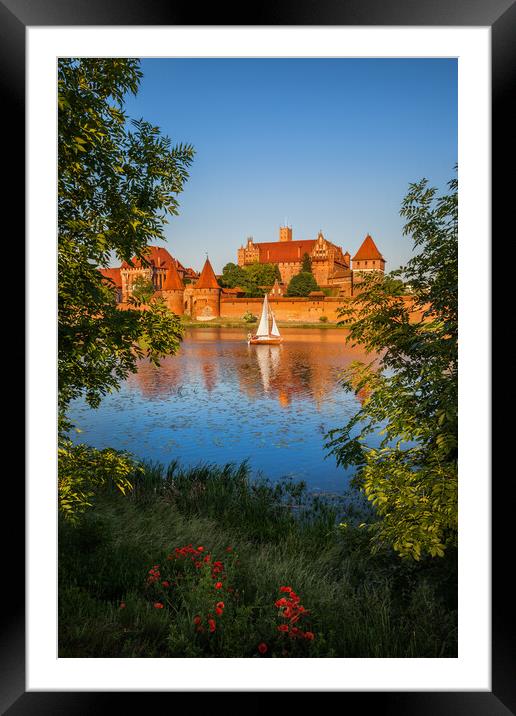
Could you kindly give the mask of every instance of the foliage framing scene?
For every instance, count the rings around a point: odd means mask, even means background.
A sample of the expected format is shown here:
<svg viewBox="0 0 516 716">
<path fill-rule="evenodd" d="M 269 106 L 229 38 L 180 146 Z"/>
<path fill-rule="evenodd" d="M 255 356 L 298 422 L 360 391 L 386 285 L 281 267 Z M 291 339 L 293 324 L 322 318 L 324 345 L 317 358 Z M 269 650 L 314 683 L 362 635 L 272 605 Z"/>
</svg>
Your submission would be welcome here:
<svg viewBox="0 0 516 716">
<path fill-rule="evenodd" d="M 220 260 L 215 273 L 199 239 L 197 270 L 185 268 L 175 252 L 175 221 L 194 221 L 198 210 L 186 197 L 205 161 L 193 128 L 187 142 L 174 143 L 154 121 L 130 115 L 127 106 L 137 107 L 152 60 L 73 58 L 58 60 L 58 365 L 59 657 L 83 657 L 426 658 L 457 657 L 458 329 L 457 184 L 455 159 L 442 191 L 422 176 L 406 182 L 396 210 L 402 223 L 398 243 L 408 247 L 400 266 L 387 273 L 377 268 L 379 252 L 363 257 L 371 236 L 349 260 L 319 232 L 317 241 L 295 241 L 285 220 L 279 242 L 258 242 L 259 259 Z M 282 345 L 249 345 L 247 337 L 257 330 L 265 295 L 277 316 Z M 224 433 L 212 453 L 194 444 L 223 423 Z M 326 464 L 342 483 L 339 489 L 321 489 Z M 338 259 L 328 281 L 321 271 L 324 250 Z M 174 438 L 158 455 L 147 446 L 164 439 L 166 428 Z M 263 475 L 257 455 L 261 452 L 278 471 Z M 167 407 L 147 437 L 145 426 L 162 404 Z M 116 423 L 136 436 L 128 447 L 120 440 Z M 271 424 L 275 437 L 259 433 L 259 422 Z M 148 248 L 169 246 L 175 258 L 154 252 Z M 234 236 L 228 242 L 226 259 L 239 248 Z M 284 258 L 299 243 L 295 260 Z"/>
</svg>

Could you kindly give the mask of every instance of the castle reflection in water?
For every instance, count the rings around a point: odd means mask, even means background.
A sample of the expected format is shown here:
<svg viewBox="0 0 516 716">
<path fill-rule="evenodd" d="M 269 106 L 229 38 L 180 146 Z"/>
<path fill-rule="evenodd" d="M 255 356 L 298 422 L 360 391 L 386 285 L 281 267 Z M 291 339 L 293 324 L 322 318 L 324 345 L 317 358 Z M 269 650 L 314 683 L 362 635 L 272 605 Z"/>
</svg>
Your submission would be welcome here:
<svg viewBox="0 0 516 716">
<path fill-rule="evenodd" d="M 165 359 L 159 368 L 144 360 L 140 362 L 137 374 L 131 375 L 127 382 L 140 391 L 142 395 L 150 399 L 173 394 L 186 382 L 201 380 L 207 393 L 211 393 L 220 382 L 237 382 L 239 390 L 249 398 L 266 398 L 277 401 L 280 406 L 287 408 L 296 396 L 312 400 L 315 407 L 319 407 L 326 397 L 337 389 L 338 374 L 354 360 L 370 361 L 372 357 L 356 347 L 351 348 L 345 344 L 346 330 L 318 329 L 282 329 L 286 342 L 280 345 L 247 345 L 244 332 L 239 329 L 212 328 L 188 329 L 179 354 Z"/>
<path fill-rule="evenodd" d="M 75 401 L 70 415 L 82 432 L 79 439 L 99 447 L 112 447 L 129 450 L 139 457 L 166 463 L 177 458 L 184 464 L 236 462 L 247 459 L 252 469 L 274 479 L 287 475 L 305 481 L 315 489 L 337 491 L 346 489 L 349 476 L 324 451 L 324 434 L 330 429 L 343 426 L 360 405 L 355 396 L 343 390 L 338 381 L 340 373 L 354 360 L 371 360 L 372 356 L 345 343 L 346 330 L 282 328 L 284 342 L 280 345 L 247 345 L 245 329 L 206 328 L 188 329 L 178 354 L 164 359 L 159 369 L 143 359 L 139 364 L 138 373 L 130 376 L 119 392 L 106 396 L 99 409 L 91 410 L 81 401 Z"/>
</svg>

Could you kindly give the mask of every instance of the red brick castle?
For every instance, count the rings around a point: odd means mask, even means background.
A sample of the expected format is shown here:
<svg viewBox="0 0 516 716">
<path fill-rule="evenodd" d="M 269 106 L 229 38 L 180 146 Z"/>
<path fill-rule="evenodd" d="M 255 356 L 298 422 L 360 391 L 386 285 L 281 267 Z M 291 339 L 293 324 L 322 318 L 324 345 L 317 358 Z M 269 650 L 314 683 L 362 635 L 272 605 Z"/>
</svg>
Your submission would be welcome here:
<svg viewBox="0 0 516 716">
<path fill-rule="evenodd" d="M 368 234 L 353 259 L 348 251 L 344 253 L 341 247 L 327 240 L 320 230 L 316 239 L 308 240 L 293 240 L 291 226 L 282 226 L 279 230 L 279 241 L 255 243 L 252 237 L 247 238 L 247 243 L 238 250 L 238 265 L 243 267 L 255 262 L 277 264 L 279 269 L 283 284 L 287 285 L 293 276 L 301 271 L 303 257 L 306 253 L 311 261 L 311 270 L 319 287 L 339 287 L 341 296 L 352 296 L 354 292 L 354 284 L 358 283 L 363 272 L 377 271 L 383 273 L 385 268 L 385 260 L 379 251 L 370 235 Z"/>
<path fill-rule="evenodd" d="M 274 312 L 279 320 L 296 321 L 317 321 L 322 317 L 332 321 L 337 319 L 337 311 L 345 299 L 359 292 L 361 279 L 366 272 L 384 272 L 385 260 L 368 234 L 353 258 L 340 247 L 327 240 L 320 231 L 315 240 L 292 240 L 292 227 L 280 227 L 279 241 L 256 243 L 249 237 L 246 246 L 238 249 L 238 265 L 243 266 L 256 262 L 278 264 L 283 283 L 276 282 L 268 294 L 275 306 Z M 116 290 L 120 308 L 126 308 L 136 279 L 141 276 L 150 280 L 155 288 L 155 296 L 161 296 L 172 311 L 179 315 L 187 315 L 196 320 L 207 321 L 220 317 L 239 318 L 248 311 L 260 314 L 262 299 L 245 298 L 238 289 L 227 289 L 220 286 L 208 258 L 200 274 L 190 268 L 186 268 L 164 248 L 150 246 L 144 263 L 135 258 L 117 268 L 100 269 L 103 276 Z M 330 297 L 321 291 L 306 298 L 288 298 L 284 296 L 286 286 L 292 277 L 301 271 L 304 254 L 310 256 L 312 272 L 319 286 L 332 289 Z"/>
</svg>

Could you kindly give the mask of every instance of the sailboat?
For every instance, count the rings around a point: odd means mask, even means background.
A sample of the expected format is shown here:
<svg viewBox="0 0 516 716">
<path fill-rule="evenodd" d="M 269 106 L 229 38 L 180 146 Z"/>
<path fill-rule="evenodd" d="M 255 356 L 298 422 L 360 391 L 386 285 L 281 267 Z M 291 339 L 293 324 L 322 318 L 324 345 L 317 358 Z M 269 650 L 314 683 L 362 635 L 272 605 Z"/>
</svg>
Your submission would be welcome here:
<svg viewBox="0 0 516 716">
<path fill-rule="evenodd" d="M 283 341 L 276 323 L 274 315 L 271 308 L 269 307 L 267 295 L 265 293 L 262 310 L 261 319 L 255 334 L 248 333 L 248 344 L 277 344 Z M 272 320 L 272 325 L 269 327 L 269 321 Z"/>
</svg>

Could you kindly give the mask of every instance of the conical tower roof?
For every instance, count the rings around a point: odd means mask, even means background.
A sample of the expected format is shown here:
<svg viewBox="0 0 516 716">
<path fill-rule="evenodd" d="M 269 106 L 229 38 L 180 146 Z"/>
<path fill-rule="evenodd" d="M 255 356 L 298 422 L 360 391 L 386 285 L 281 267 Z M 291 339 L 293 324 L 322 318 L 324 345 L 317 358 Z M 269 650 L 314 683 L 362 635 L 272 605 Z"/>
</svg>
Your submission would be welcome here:
<svg viewBox="0 0 516 716">
<path fill-rule="evenodd" d="M 207 258 L 199 278 L 194 287 L 195 289 L 199 289 L 220 288 L 211 264 Z"/>
<path fill-rule="evenodd" d="M 383 257 L 379 251 L 371 236 L 368 234 L 354 257 L 353 256 L 353 261 L 358 260 L 371 260 L 379 259 L 383 260 Z"/>
<path fill-rule="evenodd" d="M 162 288 L 164 290 L 172 290 L 185 289 L 178 272 L 175 261 L 172 260 L 168 269 L 166 279 L 164 284 Z"/>
</svg>

